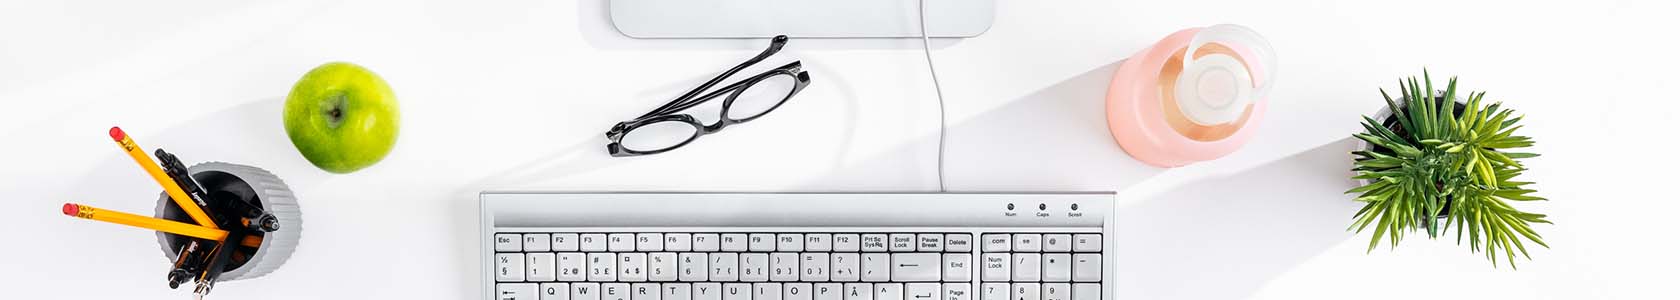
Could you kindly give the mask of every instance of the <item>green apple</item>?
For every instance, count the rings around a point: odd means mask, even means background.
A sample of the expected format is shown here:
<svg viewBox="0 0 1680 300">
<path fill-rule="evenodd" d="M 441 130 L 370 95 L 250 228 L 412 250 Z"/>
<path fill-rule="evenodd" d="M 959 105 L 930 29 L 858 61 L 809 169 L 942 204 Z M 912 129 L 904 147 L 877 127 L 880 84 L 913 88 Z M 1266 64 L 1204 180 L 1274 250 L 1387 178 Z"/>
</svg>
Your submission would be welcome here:
<svg viewBox="0 0 1680 300">
<path fill-rule="evenodd" d="M 295 147 L 306 159 L 319 168 L 332 173 L 349 173 L 368 167 L 382 160 L 395 145 L 400 121 L 396 97 L 386 82 L 370 70 L 354 64 L 342 62 L 330 62 L 317 67 L 308 72 L 293 86 L 286 100 L 283 117 L 286 132 Z"/>
</svg>

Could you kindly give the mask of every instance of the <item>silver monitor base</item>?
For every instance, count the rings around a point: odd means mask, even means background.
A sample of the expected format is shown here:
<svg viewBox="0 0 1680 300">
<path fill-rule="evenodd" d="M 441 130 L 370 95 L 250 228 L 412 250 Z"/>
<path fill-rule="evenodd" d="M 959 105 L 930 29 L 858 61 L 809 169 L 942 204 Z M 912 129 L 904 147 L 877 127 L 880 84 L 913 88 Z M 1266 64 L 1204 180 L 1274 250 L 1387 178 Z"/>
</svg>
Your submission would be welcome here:
<svg viewBox="0 0 1680 300">
<path fill-rule="evenodd" d="M 921 34 L 917 0 L 609 0 L 609 8 L 612 24 L 622 33 L 633 38 L 760 38 L 784 35 L 801 38 L 919 38 Z M 993 23 L 995 4 L 994 0 L 926 0 L 929 36 L 934 37 L 975 37 L 987 31 Z"/>
</svg>

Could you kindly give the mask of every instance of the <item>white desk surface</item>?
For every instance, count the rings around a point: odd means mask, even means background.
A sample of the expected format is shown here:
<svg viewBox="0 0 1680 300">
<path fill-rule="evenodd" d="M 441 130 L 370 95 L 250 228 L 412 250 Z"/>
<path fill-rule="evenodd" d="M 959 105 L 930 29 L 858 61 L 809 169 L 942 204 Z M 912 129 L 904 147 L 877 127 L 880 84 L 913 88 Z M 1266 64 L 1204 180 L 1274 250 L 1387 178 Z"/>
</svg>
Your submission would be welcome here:
<svg viewBox="0 0 1680 300">
<path fill-rule="evenodd" d="M 1675 242 L 1659 221 L 1673 219 L 1672 160 L 1676 75 L 1675 5 L 1664 1 L 1433 1 L 1348 3 L 1343 1 L 1000 1 L 993 29 L 978 38 L 935 41 L 950 114 L 948 185 L 958 191 L 1119 190 L 1118 278 L 1111 278 L 1123 299 L 1477 298 L 1490 299 L 1637 299 L 1672 293 Z M 221 284 L 213 299 L 478 299 L 476 193 L 489 189 L 580 191 L 929 191 L 935 189 L 936 103 L 917 40 L 794 40 L 771 64 L 800 58 L 816 82 L 777 113 L 669 154 L 630 159 L 607 157 L 601 133 L 615 122 L 637 115 L 763 48 L 765 40 L 632 40 L 611 29 L 602 0 L 433 3 L 388 1 L 9 1 L 0 4 L 0 181 L 7 244 L 0 248 L 2 299 L 183 299 L 188 293 L 164 288 L 165 261 L 149 232 L 63 217 L 58 205 L 70 201 L 135 212 L 150 212 L 158 190 L 106 137 L 106 128 L 120 124 L 148 148 L 166 148 L 191 161 L 217 160 L 260 166 L 279 175 L 298 192 L 306 221 L 301 247 L 286 266 L 265 278 Z M 1558 225 L 1537 227 L 1554 248 L 1537 250 L 1518 270 L 1496 269 L 1449 238 L 1432 242 L 1414 234 L 1400 248 L 1365 254 L 1367 235 L 1343 231 L 1357 206 L 1346 197 L 1349 141 L 1359 115 L 1381 107 L 1377 90 L 1427 66 L 1437 76 L 1460 75 L 1463 83 L 1528 114 L 1523 132 L 1539 140 L 1529 176 L 1552 201 L 1522 206 L 1549 215 Z M 1227 22 L 1249 25 L 1272 39 L 1283 63 L 1268 118 L 1253 144 L 1224 159 L 1169 171 L 1133 162 L 1109 139 L 1100 108 L 1115 63 L 1179 28 Z M 281 126 L 281 103 L 294 80 L 319 63 L 336 60 L 360 63 L 383 75 L 400 95 L 403 125 L 397 148 L 382 163 L 352 175 L 331 175 L 308 164 L 290 145 Z"/>
</svg>

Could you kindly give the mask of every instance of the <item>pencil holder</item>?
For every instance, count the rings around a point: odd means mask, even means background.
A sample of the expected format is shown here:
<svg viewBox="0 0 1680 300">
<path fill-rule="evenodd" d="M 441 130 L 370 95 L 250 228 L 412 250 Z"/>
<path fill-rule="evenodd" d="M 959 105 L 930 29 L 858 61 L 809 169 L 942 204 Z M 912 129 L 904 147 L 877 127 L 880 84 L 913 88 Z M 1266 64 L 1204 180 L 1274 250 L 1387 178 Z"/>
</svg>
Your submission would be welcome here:
<svg viewBox="0 0 1680 300">
<path fill-rule="evenodd" d="M 287 261 L 297 246 L 302 228 L 299 208 L 293 193 L 276 175 L 255 167 L 219 162 L 205 162 L 188 167 L 188 172 L 209 195 L 223 195 L 233 201 L 241 199 L 252 202 L 274 216 L 280 225 L 278 230 L 254 234 L 261 239 L 256 247 L 238 246 L 233 254 L 234 259 L 229 261 L 220 277 L 220 282 L 258 277 L 274 271 Z M 193 222 L 167 194 L 162 194 L 155 211 L 156 217 L 189 223 Z M 173 261 L 189 238 L 160 232 L 157 238 L 167 259 Z M 232 245 L 239 245 L 241 241 L 230 241 Z"/>
</svg>

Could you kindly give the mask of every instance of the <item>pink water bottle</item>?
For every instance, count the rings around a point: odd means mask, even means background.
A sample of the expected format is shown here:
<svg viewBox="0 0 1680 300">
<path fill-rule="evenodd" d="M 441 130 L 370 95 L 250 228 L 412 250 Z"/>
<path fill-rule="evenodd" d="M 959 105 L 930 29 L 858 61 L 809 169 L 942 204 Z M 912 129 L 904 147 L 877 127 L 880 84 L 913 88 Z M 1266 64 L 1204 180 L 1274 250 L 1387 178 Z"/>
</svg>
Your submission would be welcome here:
<svg viewBox="0 0 1680 300">
<path fill-rule="evenodd" d="M 1110 132 L 1123 149 L 1138 160 L 1158 167 L 1175 167 L 1218 158 L 1233 152 L 1250 139 L 1266 109 L 1266 96 L 1275 79 L 1276 59 L 1268 42 L 1254 31 L 1242 26 L 1223 24 L 1178 31 L 1124 61 L 1113 76 L 1106 100 Z"/>
</svg>

